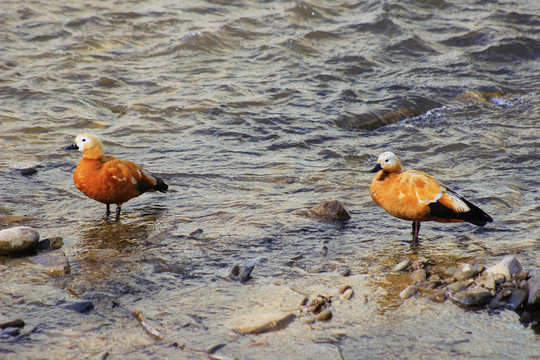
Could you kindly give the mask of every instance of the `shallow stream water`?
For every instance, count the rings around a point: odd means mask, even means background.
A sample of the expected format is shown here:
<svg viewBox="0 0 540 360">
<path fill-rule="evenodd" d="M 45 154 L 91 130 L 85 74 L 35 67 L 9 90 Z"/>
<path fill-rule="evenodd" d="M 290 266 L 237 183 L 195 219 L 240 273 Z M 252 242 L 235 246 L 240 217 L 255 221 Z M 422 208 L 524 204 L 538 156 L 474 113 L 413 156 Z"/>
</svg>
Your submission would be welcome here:
<svg viewBox="0 0 540 360">
<path fill-rule="evenodd" d="M 511 1 L 132 1 L 66 2 L 60 1 L 2 1 L 0 18 L 0 185 L 2 192 L 0 215 L 33 218 L 20 224 L 36 227 L 43 237 L 62 236 L 72 272 L 64 277 L 51 277 L 17 259 L 0 259 L 0 320 L 20 317 L 28 324 L 20 338 L 0 338 L 0 358 L 201 358 L 200 354 L 170 346 L 148 334 L 121 305 L 142 312 L 168 339 L 202 351 L 224 343 L 218 354 L 238 359 L 471 358 L 539 358 L 539 335 L 520 322 L 516 312 L 466 311 L 450 303 L 434 304 L 420 296 L 404 302 L 396 296 L 403 286 L 389 272 L 405 256 L 431 259 L 440 264 L 454 264 L 478 258 L 493 264 L 509 253 L 515 255 L 529 272 L 540 274 L 540 15 L 540 4 L 537 0 Z M 491 214 L 495 221 L 482 229 L 469 224 L 423 223 L 419 248 L 410 248 L 410 223 L 393 218 L 371 201 L 368 190 L 373 174 L 369 173 L 381 151 L 395 151 L 404 167 L 426 171 Z M 73 185 L 72 174 L 81 154 L 62 150 L 81 132 L 92 132 L 102 139 L 108 154 L 133 161 L 166 180 L 171 190 L 166 194 L 146 194 L 125 204 L 118 223 L 105 218 L 105 206 L 85 197 Z M 340 307 L 331 322 L 308 324 L 298 321 L 278 333 L 238 336 L 226 326 L 236 315 L 296 308 L 305 295 L 328 294 L 347 282 L 366 294 L 367 305 L 355 300 Z M 294 211 L 338 199 L 353 216 L 347 223 L 331 223 L 300 216 Z M 243 284 L 225 279 L 231 266 L 256 261 L 251 280 Z M 66 311 L 58 305 L 76 298 L 92 300 L 96 308 L 88 315 Z M 37 173 L 23 177 L 20 169 L 35 168 Z M 342 277 L 342 269 L 350 269 L 351 277 Z"/>
</svg>

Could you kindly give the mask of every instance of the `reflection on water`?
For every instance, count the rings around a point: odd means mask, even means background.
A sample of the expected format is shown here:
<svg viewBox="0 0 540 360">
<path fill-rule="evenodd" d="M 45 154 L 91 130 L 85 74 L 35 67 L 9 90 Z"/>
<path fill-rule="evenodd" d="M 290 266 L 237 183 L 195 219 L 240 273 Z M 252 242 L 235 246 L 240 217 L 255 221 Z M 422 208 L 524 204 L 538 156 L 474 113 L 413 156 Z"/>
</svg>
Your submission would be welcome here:
<svg viewBox="0 0 540 360">
<path fill-rule="evenodd" d="M 52 1 L 2 3 L 0 43 L 0 183 L 3 193 L 0 209 L 4 227 L 20 223 L 37 227 L 43 237 L 62 236 L 73 273 L 52 282 L 42 273 L 32 275 L 35 289 L 24 278 L 26 271 L 18 265 L 1 268 L 3 307 L 0 317 L 21 316 L 38 329 L 26 336 L 28 343 L 2 343 L 0 355 L 40 354 L 43 348 L 54 348 L 59 357 L 73 357 L 70 349 L 88 349 L 84 356 L 95 357 L 107 349 L 122 357 L 178 357 L 134 329 L 131 316 L 111 308 L 110 298 L 140 309 L 172 335 L 205 349 L 222 342 L 232 358 L 283 358 L 282 343 L 289 336 L 290 358 L 307 357 L 306 348 L 337 359 L 336 345 L 347 359 L 369 354 L 381 358 L 458 353 L 468 357 L 523 356 L 523 348 L 534 352 L 534 334 L 510 314 L 467 316 L 450 304 L 427 305 L 417 298 L 405 302 L 397 297 L 404 279 L 389 272 L 404 256 L 426 259 L 441 267 L 480 258 L 491 264 L 507 254 L 515 254 L 530 273 L 540 273 L 540 209 L 538 202 L 540 155 L 538 151 L 540 27 L 538 1 L 461 3 L 449 1 L 279 2 L 152 1 L 85 3 L 75 0 L 67 5 Z M 410 223 L 392 218 L 370 200 L 368 189 L 374 160 L 385 150 L 396 152 L 405 168 L 426 171 L 474 202 L 495 219 L 485 229 L 466 224 L 423 224 L 420 247 L 410 248 Z M 170 184 L 170 191 L 164 196 L 141 196 L 124 205 L 120 223 L 104 218 L 104 206 L 84 197 L 73 185 L 72 174 L 80 155 L 62 151 L 81 131 L 92 131 L 103 139 L 107 154 L 135 161 Z M 297 294 L 324 295 L 348 281 L 370 299 L 365 307 L 355 302 L 341 304 L 331 322 L 307 325 L 298 320 L 280 335 L 234 336 L 222 325 L 239 311 L 276 310 L 275 303 L 297 300 Z M 347 223 L 337 224 L 301 217 L 294 211 L 336 199 L 353 215 Z M 95 316 L 67 316 L 55 306 L 59 299 L 73 300 L 64 289 L 97 303 Z M 233 265 L 243 266 L 258 258 L 250 281 L 243 285 L 226 278 Z M 431 336 L 413 340 L 404 328 L 422 325 Z M 498 332 L 500 321 L 512 324 L 512 331 Z M 471 332 L 464 343 L 456 328 Z M 370 314 L 372 298 L 378 315 Z M 485 328 L 495 329 L 486 340 Z M 125 336 L 126 346 L 114 341 Z M 269 345 L 251 347 L 253 341 Z M 43 300 L 32 298 L 39 291 Z"/>
</svg>

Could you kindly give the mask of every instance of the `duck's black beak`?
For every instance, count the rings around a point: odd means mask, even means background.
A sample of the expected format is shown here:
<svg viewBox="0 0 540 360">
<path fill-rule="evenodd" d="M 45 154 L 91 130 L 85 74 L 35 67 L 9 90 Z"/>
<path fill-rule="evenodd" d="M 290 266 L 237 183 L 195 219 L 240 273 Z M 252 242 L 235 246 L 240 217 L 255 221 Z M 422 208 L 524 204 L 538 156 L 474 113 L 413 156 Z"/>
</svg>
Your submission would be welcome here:
<svg viewBox="0 0 540 360">
<path fill-rule="evenodd" d="M 74 143 L 65 148 L 65 150 L 79 150 L 79 148 L 76 143 Z"/>
<path fill-rule="evenodd" d="M 375 173 L 381 170 L 382 170 L 382 168 L 380 164 L 378 162 L 375 167 L 369 172 L 374 173 Z"/>
</svg>

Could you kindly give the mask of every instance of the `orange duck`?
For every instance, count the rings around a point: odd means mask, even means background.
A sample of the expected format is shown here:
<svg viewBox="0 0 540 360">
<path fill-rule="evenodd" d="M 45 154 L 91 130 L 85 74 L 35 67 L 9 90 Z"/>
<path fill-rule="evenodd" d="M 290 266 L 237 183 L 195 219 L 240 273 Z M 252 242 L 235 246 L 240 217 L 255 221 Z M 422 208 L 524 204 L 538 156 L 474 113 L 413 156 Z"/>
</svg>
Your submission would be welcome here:
<svg viewBox="0 0 540 360">
<path fill-rule="evenodd" d="M 488 222 L 494 221 L 490 216 L 461 196 L 440 183 L 434 178 L 423 172 L 414 170 L 404 171 L 396 155 L 391 152 L 384 152 L 379 156 L 376 167 L 370 172 L 378 172 L 370 185 L 370 192 L 372 199 L 393 216 L 405 220 L 413 221 L 412 228 L 413 242 L 418 242 L 418 238 L 421 221 L 435 221 L 447 223 L 452 222 L 468 222 L 478 226 L 483 226 Z"/>
<path fill-rule="evenodd" d="M 84 133 L 77 136 L 74 143 L 66 148 L 66 150 L 78 150 L 82 152 L 83 156 L 75 170 L 73 176 L 76 187 L 87 196 L 106 205 L 106 215 L 110 214 L 110 204 L 116 204 L 116 220 L 119 220 L 122 204 L 144 193 L 157 191 L 165 193 L 168 189 L 168 185 L 161 179 L 149 173 L 133 162 L 121 160 L 109 155 L 105 155 L 102 143 L 93 135 Z"/>
</svg>

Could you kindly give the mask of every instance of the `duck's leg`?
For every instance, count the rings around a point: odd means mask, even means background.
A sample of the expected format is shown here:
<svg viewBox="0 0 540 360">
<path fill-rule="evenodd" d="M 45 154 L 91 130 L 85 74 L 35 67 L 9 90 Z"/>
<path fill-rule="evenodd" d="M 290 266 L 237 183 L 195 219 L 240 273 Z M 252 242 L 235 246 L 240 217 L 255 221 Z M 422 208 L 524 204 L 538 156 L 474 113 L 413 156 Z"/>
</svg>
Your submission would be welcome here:
<svg viewBox="0 0 540 360">
<path fill-rule="evenodd" d="M 418 243 L 419 239 L 420 222 L 421 221 L 413 221 L 412 226 L 412 233 L 413 237 L 412 242 L 417 243 Z"/>
<path fill-rule="evenodd" d="M 111 212 L 110 211 L 110 205 L 108 204 L 106 204 L 106 217 L 107 217 L 109 216 Z"/>
<path fill-rule="evenodd" d="M 118 206 L 117 204 L 116 213 L 116 221 L 119 221 L 120 218 L 121 206 Z"/>
</svg>

